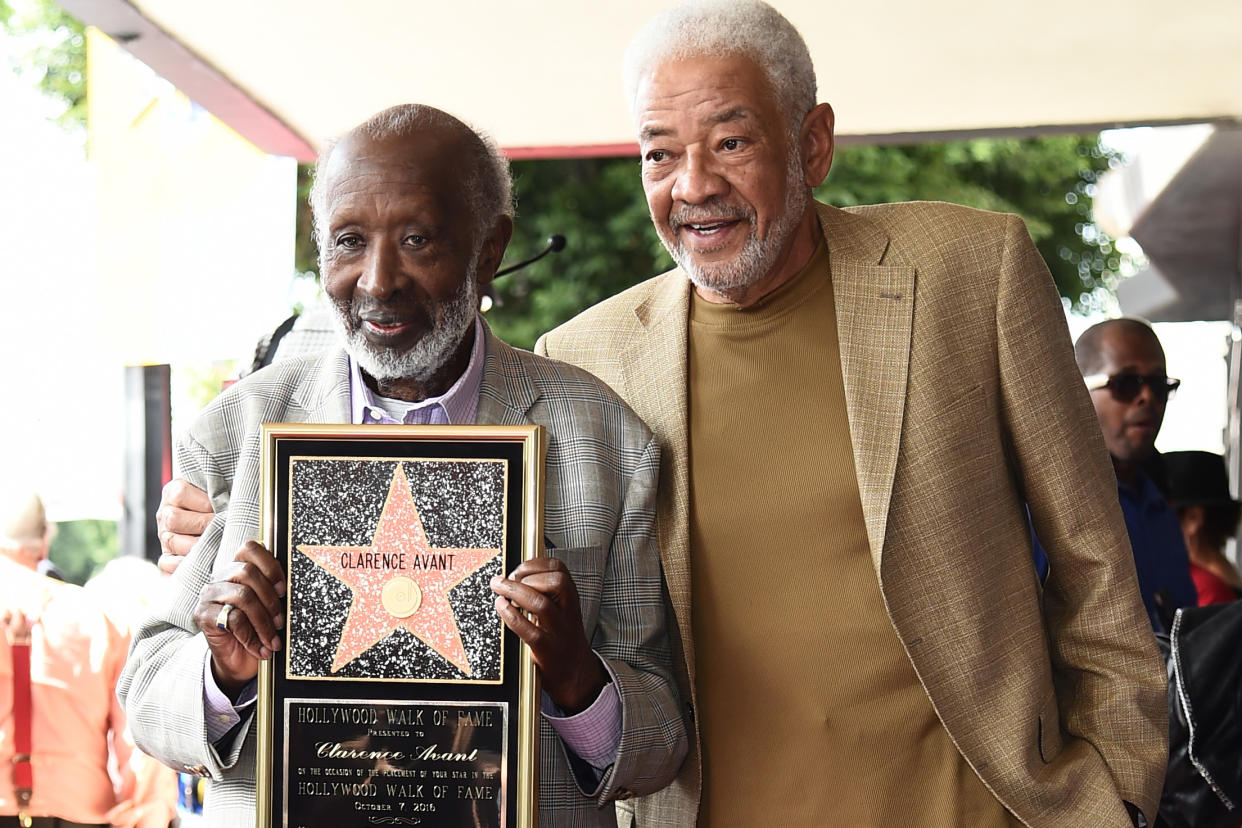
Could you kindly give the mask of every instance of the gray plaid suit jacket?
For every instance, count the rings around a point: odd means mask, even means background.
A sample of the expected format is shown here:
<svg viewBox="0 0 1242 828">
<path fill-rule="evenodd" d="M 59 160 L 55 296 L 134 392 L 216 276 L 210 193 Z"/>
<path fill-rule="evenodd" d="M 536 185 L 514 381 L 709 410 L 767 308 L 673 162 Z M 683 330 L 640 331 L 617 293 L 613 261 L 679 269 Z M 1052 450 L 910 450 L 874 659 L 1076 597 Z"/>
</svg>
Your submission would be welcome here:
<svg viewBox="0 0 1242 828">
<path fill-rule="evenodd" d="M 575 577 L 587 639 L 614 671 L 622 707 L 623 732 L 617 759 L 598 784 L 588 777 L 575 777 L 566 749 L 546 723 L 541 723 L 540 770 L 540 826 L 615 826 L 614 800 L 660 789 L 674 777 L 687 749 L 687 739 L 672 678 L 665 617 L 666 600 L 656 545 L 655 501 L 660 452 L 654 437 L 637 416 L 602 383 L 584 371 L 507 346 L 488 333 L 477 420 L 481 424 L 542 424 L 548 431 L 545 497 L 545 534 Z M 338 351 L 276 364 L 243 380 L 216 399 L 178 442 L 181 474 L 209 494 L 217 515 L 173 577 L 164 603 L 137 633 L 119 688 L 138 746 L 164 763 L 210 777 L 207 824 L 233 828 L 254 823 L 254 721 L 242 724 L 238 738 L 211 745 L 204 734 L 203 673 L 207 647 L 192 618 L 200 590 L 247 540 L 258 539 L 260 512 L 259 424 L 266 422 L 348 422 L 350 414 L 346 354 Z"/>
</svg>

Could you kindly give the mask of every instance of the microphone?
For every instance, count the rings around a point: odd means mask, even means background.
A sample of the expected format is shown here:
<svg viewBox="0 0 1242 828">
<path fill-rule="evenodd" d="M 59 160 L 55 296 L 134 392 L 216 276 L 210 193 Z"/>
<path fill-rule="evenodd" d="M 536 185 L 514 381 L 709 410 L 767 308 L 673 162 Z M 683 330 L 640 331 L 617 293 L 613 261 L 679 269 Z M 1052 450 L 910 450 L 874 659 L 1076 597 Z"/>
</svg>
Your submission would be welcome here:
<svg viewBox="0 0 1242 828">
<path fill-rule="evenodd" d="M 553 234 L 547 238 L 546 246 L 541 252 L 530 258 L 499 270 L 495 274 L 494 278 L 499 278 L 521 269 L 541 259 L 550 253 L 562 251 L 566 245 L 566 240 L 564 236 L 559 234 Z"/>
</svg>

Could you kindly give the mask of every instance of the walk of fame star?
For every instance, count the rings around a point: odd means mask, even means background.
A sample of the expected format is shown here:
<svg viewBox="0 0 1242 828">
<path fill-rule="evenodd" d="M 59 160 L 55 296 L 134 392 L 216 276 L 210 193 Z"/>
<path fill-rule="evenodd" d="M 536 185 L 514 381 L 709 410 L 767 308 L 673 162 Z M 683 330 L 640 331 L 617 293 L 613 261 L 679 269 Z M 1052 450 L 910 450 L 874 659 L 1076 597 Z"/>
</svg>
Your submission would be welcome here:
<svg viewBox="0 0 1242 828">
<path fill-rule="evenodd" d="M 326 546 L 298 545 L 297 549 L 352 590 L 351 604 L 330 669 L 333 674 L 397 629 L 403 627 L 468 676 L 472 674 L 448 595 L 452 588 L 500 554 L 500 548 L 434 548 L 429 544 L 402 464 L 398 463 L 370 546 Z"/>
</svg>

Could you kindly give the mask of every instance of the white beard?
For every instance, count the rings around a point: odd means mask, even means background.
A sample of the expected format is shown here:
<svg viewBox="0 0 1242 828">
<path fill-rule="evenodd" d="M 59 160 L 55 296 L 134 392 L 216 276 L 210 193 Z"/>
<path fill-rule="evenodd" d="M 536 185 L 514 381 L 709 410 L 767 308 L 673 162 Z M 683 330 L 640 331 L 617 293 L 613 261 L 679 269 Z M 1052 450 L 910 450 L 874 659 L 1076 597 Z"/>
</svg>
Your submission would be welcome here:
<svg viewBox="0 0 1242 828">
<path fill-rule="evenodd" d="M 475 268 L 472 264 L 460 289 L 449 301 L 436 309 L 436 320 L 432 330 L 405 351 L 374 347 L 360 332 L 360 322 L 352 310 L 333 302 L 333 319 L 335 326 L 345 342 L 346 349 L 362 369 L 375 380 L 390 381 L 406 379 L 424 383 L 432 378 L 454 354 L 475 321 L 478 309 Z"/>
<path fill-rule="evenodd" d="M 747 220 L 750 230 L 741 250 L 733 260 L 709 264 L 699 264 L 683 243 L 674 226 L 671 237 L 660 231 L 660 239 L 674 260 L 697 287 L 714 292 L 727 293 L 745 289 L 764 278 L 774 267 L 781 252 L 801 221 L 810 198 L 802 179 L 801 158 L 792 155 L 786 169 L 786 200 L 783 211 L 764 240 L 758 238 L 755 210 L 748 205 L 728 205 L 714 200 L 678 212 L 670 217 L 670 224 L 687 224 L 696 214 Z"/>
</svg>

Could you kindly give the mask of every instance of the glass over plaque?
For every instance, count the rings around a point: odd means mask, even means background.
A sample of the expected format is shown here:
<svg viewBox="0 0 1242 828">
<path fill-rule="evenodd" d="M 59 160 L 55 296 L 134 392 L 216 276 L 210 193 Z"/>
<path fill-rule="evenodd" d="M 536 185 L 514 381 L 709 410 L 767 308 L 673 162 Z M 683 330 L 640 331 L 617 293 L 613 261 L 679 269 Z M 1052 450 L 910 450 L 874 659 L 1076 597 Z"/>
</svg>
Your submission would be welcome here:
<svg viewBox="0 0 1242 828">
<path fill-rule="evenodd" d="M 533 827 L 537 811 L 537 688 L 529 650 L 497 617 L 489 581 L 542 552 L 543 430 L 537 426 L 342 426 L 276 424 L 263 426 L 264 536 L 285 569 L 287 581 L 284 647 L 260 667 L 258 694 L 257 827 L 264 828 L 395 825 Z"/>
</svg>

